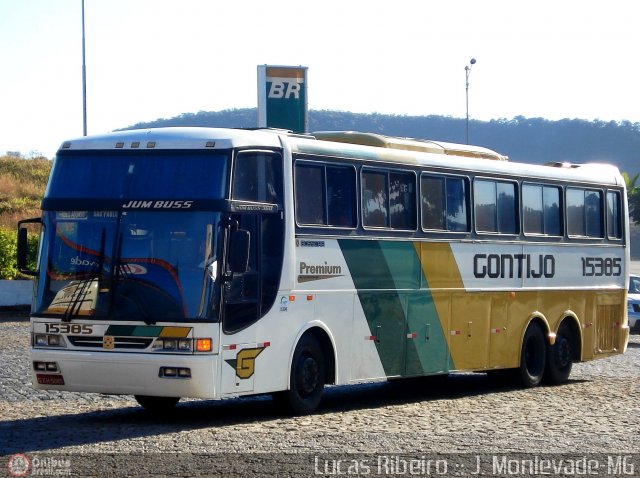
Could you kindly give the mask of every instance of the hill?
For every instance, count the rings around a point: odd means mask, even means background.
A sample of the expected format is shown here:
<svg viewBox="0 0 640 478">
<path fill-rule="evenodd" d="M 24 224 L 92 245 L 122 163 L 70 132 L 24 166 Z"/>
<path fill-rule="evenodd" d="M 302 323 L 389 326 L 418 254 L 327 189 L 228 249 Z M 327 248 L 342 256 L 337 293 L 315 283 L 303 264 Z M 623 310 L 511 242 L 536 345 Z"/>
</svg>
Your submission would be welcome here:
<svg viewBox="0 0 640 478">
<path fill-rule="evenodd" d="M 538 164 L 553 161 L 566 161 L 574 163 L 603 162 L 615 164 L 622 170 L 633 174 L 640 171 L 640 123 L 591 121 L 572 119 L 552 121 L 541 118 L 527 118 L 519 116 L 510 120 L 502 119 L 487 121 L 471 120 L 469 127 L 470 143 L 490 148 L 508 156 L 513 160 Z M 439 116 L 411 116 L 372 114 L 361 114 L 337 111 L 313 110 L 309 112 L 309 131 L 336 130 L 353 130 L 380 133 L 395 136 L 422 138 L 459 143 L 466 142 L 466 127 L 464 119 Z M 215 112 L 186 113 L 172 118 L 137 124 L 123 129 L 169 126 L 248 127 L 256 127 L 256 109 L 235 109 Z"/>
</svg>

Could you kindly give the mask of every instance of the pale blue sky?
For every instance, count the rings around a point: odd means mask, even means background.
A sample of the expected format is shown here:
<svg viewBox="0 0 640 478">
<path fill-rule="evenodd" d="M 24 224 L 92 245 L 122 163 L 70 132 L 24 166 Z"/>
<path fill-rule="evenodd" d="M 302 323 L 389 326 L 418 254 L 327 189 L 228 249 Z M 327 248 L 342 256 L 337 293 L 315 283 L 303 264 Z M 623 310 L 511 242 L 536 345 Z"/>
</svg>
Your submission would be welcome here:
<svg viewBox="0 0 640 478">
<path fill-rule="evenodd" d="M 477 59 L 470 76 L 470 115 L 472 119 L 510 118 L 519 115 L 552 119 L 575 118 L 640 122 L 640 4 L 633 0 L 386 0 L 225 0 L 85 0 L 88 119 L 88 134 L 102 133 L 143 121 L 193 112 L 257 106 L 256 67 L 260 64 L 309 66 L 309 108 L 416 115 L 436 114 L 465 117 L 465 66 L 473 56 Z M 50 158 L 63 140 L 82 135 L 81 42 L 81 0 L 0 0 L 0 152 L 38 150 Z"/>
</svg>

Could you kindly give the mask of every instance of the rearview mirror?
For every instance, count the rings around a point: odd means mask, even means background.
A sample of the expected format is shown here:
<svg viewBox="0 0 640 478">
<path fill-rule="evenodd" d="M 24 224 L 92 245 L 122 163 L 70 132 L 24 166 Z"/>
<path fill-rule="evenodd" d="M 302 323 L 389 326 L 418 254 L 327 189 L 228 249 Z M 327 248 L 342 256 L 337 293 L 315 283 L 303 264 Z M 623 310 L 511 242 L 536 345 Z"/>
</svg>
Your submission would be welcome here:
<svg viewBox="0 0 640 478">
<path fill-rule="evenodd" d="M 24 224 L 35 223 L 41 224 L 41 218 L 34 218 L 21 221 L 19 221 L 18 225 L 17 248 L 17 269 L 23 274 L 31 276 L 35 276 L 37 272 L 28 268 L 29 258 L 28 235 L 28 231 Z"/>
</svg>

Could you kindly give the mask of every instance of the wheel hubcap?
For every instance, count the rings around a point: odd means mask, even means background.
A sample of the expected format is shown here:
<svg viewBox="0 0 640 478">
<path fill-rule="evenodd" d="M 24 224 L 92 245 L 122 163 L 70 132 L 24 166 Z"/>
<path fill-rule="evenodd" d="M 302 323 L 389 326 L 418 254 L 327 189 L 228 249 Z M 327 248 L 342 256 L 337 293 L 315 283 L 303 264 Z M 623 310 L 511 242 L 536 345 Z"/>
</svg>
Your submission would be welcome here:
<svg viewBox="0 0 640 478">
<path fill-rule="evenodd" d="M 571 359 L 571 350 L 570 345 L 568 340 L 563 337 L 558 344 L 556 357 L 558 366 L 562 367 L 566 367 L 570 363 Z"/>
<path fill-rule="evenodd" d="M 312 393 L 316 389 L 318 382 L 318 376 L 319 368 L 316 360 L 311 357 L 304 357 L 301 364 L 298 384 L 298 388 L 302 396 L 306 396 Z"/>
</svg>

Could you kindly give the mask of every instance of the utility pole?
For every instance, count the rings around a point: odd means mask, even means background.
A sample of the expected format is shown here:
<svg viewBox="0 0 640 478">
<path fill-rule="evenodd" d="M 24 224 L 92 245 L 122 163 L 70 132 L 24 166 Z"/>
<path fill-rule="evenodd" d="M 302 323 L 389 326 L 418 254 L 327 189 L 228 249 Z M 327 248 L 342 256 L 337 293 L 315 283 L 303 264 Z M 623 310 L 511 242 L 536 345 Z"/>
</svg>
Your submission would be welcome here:
<svg viewBox="0 0 640 478">
<path fill-rule="evenodd" d="M 465 66 L 466 86 L 466 144 L 469 144 L 469 78 L 472 66 L 476 63 L 476 59 L 473 58 L 470 60 L 470 64 Z"/>
<path fill-rule="evenodd" d="M 86 87 L 86 72 L 85 49 L 85 11 L 84 6 L 85 2 L 82 0 L 82 79 L 83 101 L 83 136 L 87 136 L 87 110 Z"/>
</svg>

